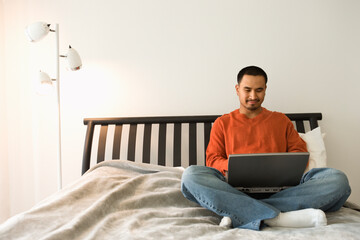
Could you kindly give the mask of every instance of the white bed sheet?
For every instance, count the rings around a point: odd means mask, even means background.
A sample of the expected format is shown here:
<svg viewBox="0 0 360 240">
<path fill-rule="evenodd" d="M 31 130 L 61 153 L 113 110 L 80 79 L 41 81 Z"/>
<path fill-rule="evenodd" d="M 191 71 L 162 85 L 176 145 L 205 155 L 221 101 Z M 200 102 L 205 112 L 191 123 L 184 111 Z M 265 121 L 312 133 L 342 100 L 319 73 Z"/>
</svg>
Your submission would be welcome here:
<svg viewBox="0 0 360 240">
<path fill-rule="evenodd" d="M 288 228 L 266 228 L 261 231 L 256 231 L 240 229 L 228 229 L 218 226 L 220 219 L 217 215 L 184 198 L 180 190 L 181 177 L 183 169 L 179 168 L 165 167 L 121 160 L 117 161 L 105 161 L 91 169 L 77 181 L 52 195 L 29 210 L 11 218 L 0 226 L 0 239 L 100 239 L 104 240 L 109 239 L 278 239 L 360 239 L 360 212 L 347 208 L 342 208 L 339 212 L 327 214 L 328 225 L 323 227 L 294 229 Z"/>
</svg>

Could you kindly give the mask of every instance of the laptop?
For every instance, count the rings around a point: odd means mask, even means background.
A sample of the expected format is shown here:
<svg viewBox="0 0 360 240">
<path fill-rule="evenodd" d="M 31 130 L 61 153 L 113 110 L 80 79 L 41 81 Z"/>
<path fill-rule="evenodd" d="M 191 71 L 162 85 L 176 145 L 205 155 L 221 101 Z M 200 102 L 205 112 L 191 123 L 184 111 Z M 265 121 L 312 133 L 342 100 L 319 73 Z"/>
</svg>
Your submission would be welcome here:
<svg viewBox="0 0 360 240">
<path fill-rule="evenodd" d="M 234 154 L 229 156 L 228 165 L 228 183 L 237 189 L 245 193 L 267 193 L 272 194 L 293 186 L 298 185 L 306 168 L 309 158 L 309 152 L 286 152 L 284 153 L 267 153 L 245 154 Z"/>
</svg>

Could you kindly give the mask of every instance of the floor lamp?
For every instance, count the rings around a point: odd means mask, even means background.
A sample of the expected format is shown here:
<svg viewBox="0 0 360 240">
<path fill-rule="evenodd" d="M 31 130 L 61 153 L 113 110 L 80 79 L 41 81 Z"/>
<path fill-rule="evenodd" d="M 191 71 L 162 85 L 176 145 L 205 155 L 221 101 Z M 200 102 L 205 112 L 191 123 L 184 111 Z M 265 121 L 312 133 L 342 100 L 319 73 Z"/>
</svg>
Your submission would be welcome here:
<svg viewBox="0 0 360 240">
<path fill-rule="evenodd" d="M 41 85 L 46 86 L 52 86 L 54 81 L 56 81 L 58 113 L 58 176 L 58 189 L 60 190 L 62 187 L 62 167 L 61 144 L 61 125 L 60 90 L 60 74 L 59 70 L 60 64 L 60 57 L 66 58 L 67 62 L 67 69 L 74 71 L 79 70 L 82 66 L 81 58 L 80 57 L 76 50 L 69 46 L 68 50 L 66 55 L 59 55 L 59 25 L 54 23 L 54 29 L 50 29 L 51 24 L 48 24 L 44 22 L 36 22 L 26 27 L 25 32 L 30 42 L 36 42 L 40 40 L 46 36 L 50 32 L 54 32 L 56 35 L 56 79 L 51 79 L 47 73 L 40 71 L 39 76 L 39 80 Z"/>
</svg>

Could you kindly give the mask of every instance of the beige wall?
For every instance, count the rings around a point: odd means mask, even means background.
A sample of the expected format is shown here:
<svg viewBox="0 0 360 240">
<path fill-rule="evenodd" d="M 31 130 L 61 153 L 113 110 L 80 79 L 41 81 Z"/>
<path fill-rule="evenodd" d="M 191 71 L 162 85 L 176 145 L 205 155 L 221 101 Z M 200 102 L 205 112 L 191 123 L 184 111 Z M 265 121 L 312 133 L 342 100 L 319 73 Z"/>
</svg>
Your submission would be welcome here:
<svg viewBox="0 0 360 240">
<path fill-rule="evenodd" d="M 234 88 L 236 74 L 241 67 L 252 64 L 260 65 L 268 72 L 269 80 L 265 108 L 284 112 L 323 112 L 324 119 L 321 124 L 323 131 L 327 133 L 326 142 L 329 166 L 341 169 L 348 175 L 353 189 L 352 200 L 360 204 L 359 151 L 357 139 L 360 133 L 357 93 L 360 88 L 360 47 L 360 31 L 358 27 L 360 2 L 355 0 L 321 0 L 317 1 L 273 0 L 240 1 L 236 0 L 187 0 L 183 1 L 155 0 L 110 0 L 106 1 L 86 0 L 69 1 L 5 0 L 3 4 L 5 29 L 5 76 L 1 84 L 5 86 L 7 129 L 11 129 L 6 153 L 1 153 L 9 162 L 9 185 L 10 215 L 23 211 L 56 190 L 57 182 L 56 148 L 57 126 L 55 96 L 39 96 L 34 93 L 34 77 L 40 69 L 54 76 L 55 66 L 54 53 L 55 39 L 51 34 L 40 42 L 33 44 L 27 42 L 24 35 L 24 26 L 39 20 L 60 24 L 60 49 L 62 54 L 70 43 L 82 55 L 84 68 L 77 72 L 67 72 L 62 61 L 61 68 L 63 158 L 63 182 L 65 186 L 80 176 L 85 130 L 81 120 L 85 117 L 205 114 L 222 114 L 239 107 Z"/>
</svg>

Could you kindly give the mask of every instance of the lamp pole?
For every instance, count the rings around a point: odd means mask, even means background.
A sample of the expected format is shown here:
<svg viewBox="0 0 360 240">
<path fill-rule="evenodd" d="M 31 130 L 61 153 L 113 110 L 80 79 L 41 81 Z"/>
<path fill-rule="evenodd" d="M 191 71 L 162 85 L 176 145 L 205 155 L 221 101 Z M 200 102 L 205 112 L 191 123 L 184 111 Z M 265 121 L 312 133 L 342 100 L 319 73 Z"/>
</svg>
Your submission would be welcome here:
<svg viewBox="0 0 360 240">
<path fill-rule="evenodd" d="M 60 64 L 59 43 L 59 24 L 55 24 L 56 44 L 56 73 L 57 91 L 57 95 L 58 115 L 58 190 L 62 189 L 62 164 L 61 139 L 61 117 L 60 96 L 60 70 L 59 72 Z"/>
</svg>

